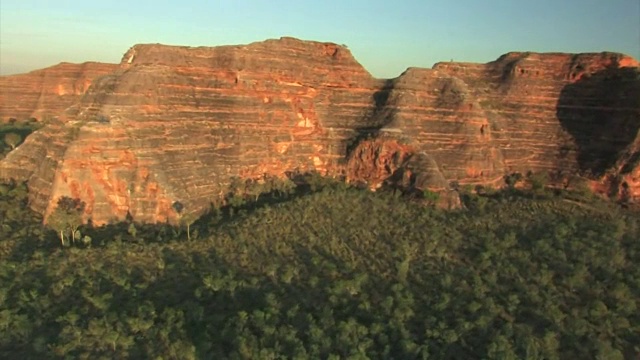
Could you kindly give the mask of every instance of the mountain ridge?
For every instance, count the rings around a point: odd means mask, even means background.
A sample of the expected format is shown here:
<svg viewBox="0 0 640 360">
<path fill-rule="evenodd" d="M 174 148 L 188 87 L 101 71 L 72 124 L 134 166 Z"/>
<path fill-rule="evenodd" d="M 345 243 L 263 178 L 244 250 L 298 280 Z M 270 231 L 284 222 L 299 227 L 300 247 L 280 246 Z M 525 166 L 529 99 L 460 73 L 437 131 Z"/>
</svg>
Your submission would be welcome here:
<svg viewBox="0 0 640 360">
<path fill-rule="evenodd" d="M 197 47 L 139 44 L 126 51 L 118 65 L 85 72 L 96 75 L 87 88 L 77 87 L 70 105 L 64 111 L 51 107 L 59 120 L 36 132 L 0 163 L 0 177 L 29 181 L 32 208 L 48 215 L 60 196 L 78 197 L 88 204 L 85 216 L 100 224 L 130 215 L 142 222 L 175 221 L 176 215 L 170 204 L 179 200 L 189 211 L 200 212 L 225 190 L 232 177 L 257 178 L 266 175 L 283 177 L 289 171 L 315 171 L 376 187 L 391 180 L 420 189 L 446 190 L 450 183 L 497 185 L 510 173 L 545 172 L 560 182 L 571 174 L 590 174 L 593 181 L 618 197 L 640 199 L 640 170 L 637 164 L 640 120 L 640 80 L 637 60 L 626 55 L 608 52 L 583 54 L 510 52 L 487 64 L 440 62 L 430 69 L 412 67 L 393 79 L 375 79 L 353 56 L 347 48 L 333 43 L 305 41 L 287 37 L 237 46 Z M 7 104 L 21 101 L 5 90 L 17 81 L 3 76 L 0 80 L 2 115 L 11 109 Z"/>
</svg>

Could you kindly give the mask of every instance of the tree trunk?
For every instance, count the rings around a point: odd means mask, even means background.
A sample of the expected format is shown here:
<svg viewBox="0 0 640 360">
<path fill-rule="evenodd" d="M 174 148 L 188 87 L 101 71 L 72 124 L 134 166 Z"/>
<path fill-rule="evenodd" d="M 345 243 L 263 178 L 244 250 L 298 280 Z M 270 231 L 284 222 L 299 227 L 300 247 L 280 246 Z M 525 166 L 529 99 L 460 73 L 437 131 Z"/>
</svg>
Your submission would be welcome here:
<svg viewBox="0 0 640 360">
<path fill-rule="evenodd" d="M 62 247 L 64 247 L 64 239 L 63 230 L 61 230 L 60 233 L 60 238 Z"/>
<path fill-rule="evenodd" d="M 191 240 L 190 237 L 190 225 L 191 224 L 187 223 L 187 236 L 189 241 Z"/>
</svg>

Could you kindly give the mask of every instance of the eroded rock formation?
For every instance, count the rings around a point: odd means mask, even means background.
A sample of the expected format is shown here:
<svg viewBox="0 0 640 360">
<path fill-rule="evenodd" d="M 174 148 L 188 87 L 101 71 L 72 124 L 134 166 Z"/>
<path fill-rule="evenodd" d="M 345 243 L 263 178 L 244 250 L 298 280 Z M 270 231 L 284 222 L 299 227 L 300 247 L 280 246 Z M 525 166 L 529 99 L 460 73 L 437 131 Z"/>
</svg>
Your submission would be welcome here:
<svg viewBox="0 0 640 360">
<path fill-rule="evenodd" d="M 54 66 L 24 74 L 5 76 L 0 77 L 0 122 L 4 122 L 11 118 L 22 120 L 32 117 L 41 120 L 60 115 L 67 108 L 77 103 L 89 87 L 93 79 L 112 72 L 119 66 L 115 64 L 110 64 L 90 62 L 80 64 L 62 63 Z"/>
<path fill-rule="evenodd" d="M 348 140 L 355 137 L 359 127 L 372 127 L 373 94 L 381 83 L 355 61 L 347 49 L 331 44 L 283 38 L 244 46 L 228 46 L 212 48 L 193 48 L 156 45 L 138 45 L 130 49 L 115 72 L 97 79 L 78 104 L 60 116 L 60 123 L 46 127 L 31 136 L 0 165 L 0 176 L 30 180 L 33 208 L 50 213 L 53 200 L 63 195 L 81 198 L 87 203 L 87 214 L 97 223 L 123 218 L 128 212 L 138 221 L 172 221 L 176 215 L 170 205 L 175 201 L 183 202 L 186 211 L 197 211 L 209 206 L 210 202 L 223 194 L 232 176 L 255 177 L 265 174 L 280 175 L 293 169 L 326 171 L 336 171 L 345 156 Z"/>
<path fill-rule="evenodd" d="M 158 45 L 136 45 L 127 52 L 115 70 L 96 79 L 79 100 L 64 111 L 54 110 L 60 119 L 33 134 L 0 164 L 0 177 L 28 180 L 34 209 L 48 213 L 59 196 L 79 197 L 87 203 L 86 216 L 98 223 L 124 218 L 128 213 L 140 222 L 174 221 L 176 215 L 170 204 L 179 200 L 188 212 L 199 212 L 224 193 L 232 177 L 280 176 L 295 169 L 345 175 L 350 181 L 363 182 L 374 188 L 388 180 L 423 189 L 446 190 L 452 180 L 464 184 L 500 184 L 504 175 L 514 172 L 588 173 L 619 188 L 619 196 L 640 197 L 639 165 L 640 89 L 638 62 L 627 56 L 610 53 L 573 55 L 563 54 L 510 53 L 489 64 L 439 63 L 432 69 L 410 68 L 396 79 L 376 80 L 355 60 L 346 48 L 333 44 L 284 38 L 239 46 L 193 48 Z"/>
<path fill-rule="evenodd" d="M 616 192 L 637 200 L 640 187 L 637 176 L 640 121 L 640 72 L 637 61 L 625 55 L 612 53 L 584 54 L 565 54 L 509 53 L 488 64 L 438 63 L 431 69 L 411 68 L 388 84 L 382 116 L 386 119 L 380 133 L 394 142 L 401 140 L 404 146 L 397 156 L 411 160 L 401 164 L 384 164 L 371 172 L 385 175 L 389 168 L 410 168 L 412 173 L 420 173 L 430 188 L 441 188 L 443 183 L 453 180 L 463 184 L 500 184 L 506 173 L 546 172 L 561 176 L 579 173 L 605 183 L 603 188 L 620 187 Z M 386 143 L 377 140 L 360 142 L 368 150 L 356 149 L 354 154 L 371 153 L 385 153 L 387 159 L 396 159 Z M 360 177 L 352 171 L 359 168 L 350 166 L 352 178 Z M 424 186 L 425 181 L 418 181 L 417 186 Z M 426 164 L 416 167 L 415 162 Z"/>
</svg>

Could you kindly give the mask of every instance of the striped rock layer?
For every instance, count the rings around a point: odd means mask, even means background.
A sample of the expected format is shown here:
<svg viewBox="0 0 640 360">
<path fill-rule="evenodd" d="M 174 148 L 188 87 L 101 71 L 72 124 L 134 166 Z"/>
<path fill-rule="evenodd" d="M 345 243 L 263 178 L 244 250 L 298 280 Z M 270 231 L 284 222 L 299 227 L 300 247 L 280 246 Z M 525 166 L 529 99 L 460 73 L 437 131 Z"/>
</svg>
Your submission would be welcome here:
<svg viewBox="0 0 640 360">
<path fill-rule="evenodd" d="M 40 91 L 32 73 L 0 78 L 2 116 L 12 112 L 19 116 L 50 112 L 58 117 L 31 135 L 0 163 L 0 177 L 29 181 L 31 207 L 45 214 L 51 213 L 59 196 L 69 196 L 86 201 L 86 217 L 98 224 L 120 220 L 129 215 L 141 222 L 176 221 L 172 204 L 179 200 L 188 212 L 198 213 L 225 194 L 232 177 L 255 178 L 266 175 L 281 176 L 290 171 L 318 171 L 374 186 L 393 179 L 421 188 L 445 189 L 452 180 L 464 184 L 499 184 L 505 174 L 528 171 L 555 174 L 588 174 L 627 197 L 640 200 L 640 71 L 636 60 L 621 54 L 509 53 L 488 64 L 438 63 L 431 69 L 410 68 L 395 79 L 374 79 L 354 58 L 348 49 L 334 44 L 284 38 L 240 46 L 188 47 L 138 44 L 127 51 L 119 65 L 105 65 L 79 72 L 75 81 L 71 73 L 60 77 L 61 88 L 73 84 L 74 99 L 59 90 L 59 101 L 36 106 L 20 99 L 34 99 L 36 92 L 51 94 L 55 81 Z M 23 78 L 26 85 L 7 90 Z"/>
</svg>

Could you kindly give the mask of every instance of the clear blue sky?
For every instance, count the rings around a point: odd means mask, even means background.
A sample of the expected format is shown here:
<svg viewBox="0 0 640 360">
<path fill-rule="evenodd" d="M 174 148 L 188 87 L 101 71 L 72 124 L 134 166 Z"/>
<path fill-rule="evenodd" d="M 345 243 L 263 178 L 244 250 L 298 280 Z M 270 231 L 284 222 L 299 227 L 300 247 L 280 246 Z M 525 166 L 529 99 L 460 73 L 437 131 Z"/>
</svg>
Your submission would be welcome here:
<svg viewBox="0 0 640 360">
<path fill-rule="evenodd" d="M 119 62 L 123 53 L 135 43 L 158 43 L 197 46 L 211 46 L 227 44 L 241 44 L 284 36 L 346 44 L 355 56 L 375 77 L 394 77 L 410 66 L 431 67 L 434 62 L 447 60 L 488 62 L 509 51 L 561 51 L 565 52 L 616 51 L 640 58 L 640 0 L 341 0 L 197 0 L 126 0 L 101 1 L 87 0 L 0 0 L 0 74 L 23 72 L 52 65 L 63 61 L 76 62 L 90 61 Z"/>
</svg>

